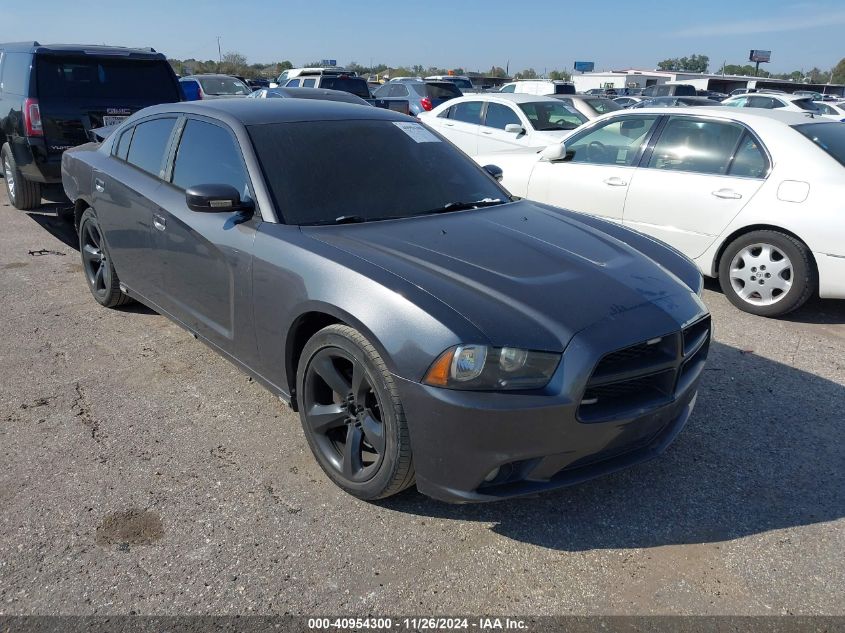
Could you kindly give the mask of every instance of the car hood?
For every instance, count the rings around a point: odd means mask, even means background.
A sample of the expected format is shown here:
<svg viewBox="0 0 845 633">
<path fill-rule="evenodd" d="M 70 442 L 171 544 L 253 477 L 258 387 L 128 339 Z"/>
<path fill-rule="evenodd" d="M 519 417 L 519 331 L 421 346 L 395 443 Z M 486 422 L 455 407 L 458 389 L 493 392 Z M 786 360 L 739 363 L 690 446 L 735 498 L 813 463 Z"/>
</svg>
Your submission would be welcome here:
<svg viewBox="0 0 845 633">
<path fill-rule="evenodd" d="M 454 309 L 486 335 L 492 345 L 510 345 L 539 350 L 562 351 L 578 331 L 605 320 L 609 327 L 625 327 L 633 319 L 648 324 L 648 330 L 663 334 L 676 330 L 705 311 L 701 302 L 684 282 L 659 261 L 665 254 L 677 259 L 677 253 L 654 241 L 639 239 L 638 246 L 652 252 L 644 253 L 577 214 L 526 200 L 484 209 L 353 225 L 302 227 L 303 233 L 398 275 Z"/>
</svg>

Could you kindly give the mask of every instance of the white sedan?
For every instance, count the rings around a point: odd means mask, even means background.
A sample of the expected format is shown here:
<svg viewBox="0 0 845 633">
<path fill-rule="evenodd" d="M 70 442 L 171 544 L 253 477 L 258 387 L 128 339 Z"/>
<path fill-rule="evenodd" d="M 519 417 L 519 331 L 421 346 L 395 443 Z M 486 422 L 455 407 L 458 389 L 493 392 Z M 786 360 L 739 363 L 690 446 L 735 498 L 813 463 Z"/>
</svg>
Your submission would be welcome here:
<svg viewBox="0 0 845 633">
<path fill-rule="evenodd" d="M 811 96 L 797 96 L 788 94 L 766 93 L 751 93 L 730 97 L 721 102 L 721 106 L 769 109 L 776 109 L 786 111 L 820 113 Z"/>
<path fill-rule="evenodd" d="M 515 195 L 591 214 L 628 226 L 670 244 L 695 261 L 704 276 L 718 277 L 726 296 L 740 309 L 762 316 L 779 316 L 799 307 L 816 292 L 823 298 L 845 298 L 845 126 L 832 121 L 791 112 L 699 107 L 626 111 L 603 116 L 567 137 L 564 142 L 533 153 L 519 152 L 474 157 L 482 165 L 494 164 L 504 170 L 503 184 Z"/>
<path fill-rule="evenodd" d="M 845 103 L 832 103 L 820 101 L 816 101 L 815 104 L 819 109 L 822 115 L 822 116 L 842 122 L 845 122 Z"/>
<path fill-rule="evenodd" d="M 450 100 L 427 112 L 419 113 L 420 120 L 437 131 L 470 156 L 477 154 L 511 150 L 521 148 L 537 148 L 558 143 L 565 136 L 588 120 L 583 114 L 554 98 L 527 94 L 494 93 L 470 95 Z"/>
</svg>

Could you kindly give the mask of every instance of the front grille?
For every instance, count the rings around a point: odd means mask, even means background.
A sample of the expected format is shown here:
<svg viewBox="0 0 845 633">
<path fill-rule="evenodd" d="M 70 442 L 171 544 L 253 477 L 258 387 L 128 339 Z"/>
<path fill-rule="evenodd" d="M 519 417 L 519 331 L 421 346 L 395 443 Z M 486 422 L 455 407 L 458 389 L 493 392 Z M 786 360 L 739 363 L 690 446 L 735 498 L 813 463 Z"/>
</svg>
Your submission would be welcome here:
<svg viewBox="0 0 845 633">
<path fill-rule="evenodd" d="M 587 384 L 578 411 L 578 417 L 583 422 L 600 422 L 634 416 L 670 403 L 679 394 L 684 392 L 698 377 L 702 371 L 709 347 L 711 325 L 709 315 L 679 331 L 639 343 L 607 354 L 598 363 Z"/>
</svg>

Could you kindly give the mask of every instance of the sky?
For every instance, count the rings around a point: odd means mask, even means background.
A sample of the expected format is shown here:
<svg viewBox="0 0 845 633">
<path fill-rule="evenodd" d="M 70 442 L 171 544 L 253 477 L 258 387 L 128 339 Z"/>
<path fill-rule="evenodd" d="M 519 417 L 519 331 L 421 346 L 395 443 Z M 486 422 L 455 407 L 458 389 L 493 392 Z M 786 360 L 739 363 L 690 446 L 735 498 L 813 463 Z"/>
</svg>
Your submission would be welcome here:
<svg viewBox="0 0 845 633">
<path fill-rule="evenodd" d="M 376 0 L 314 0 L 308 3 L 279 0 L 204 1 L 192 0 L 148 0 L 110 5 L 100 0 L 41 0 L 35 3 L 0 0 L 0 41 L 38 40 L 42 43 L 102 43 L 131 46 L 150 46 L 172 58 L 217 59 L 217 36 L 223 52 L 236 51 L 246 56 L 251 63 L 291 60 L 296 66 L 327 58 L 346 63 L 431 66 L 484 72 L 494 65 L 509 68 L 511 73 L 528 68 L 543 71 L 571 69 L 574 61 L 594 61 L 597 69 L 654 68 L 659 60 L 696 53 L 709 55 L 713 73 L 724 63 L 746 64 L 750 48 L 772 50 L 772 63 L 762 67 L 774 73 L 817 67 L 827 71 L 845 56 L 845 3 L 840 1 L 714 0 L 699 2 L 664 2 L 533 0 L 430 0 L 411 2 Z"/>
</svg>

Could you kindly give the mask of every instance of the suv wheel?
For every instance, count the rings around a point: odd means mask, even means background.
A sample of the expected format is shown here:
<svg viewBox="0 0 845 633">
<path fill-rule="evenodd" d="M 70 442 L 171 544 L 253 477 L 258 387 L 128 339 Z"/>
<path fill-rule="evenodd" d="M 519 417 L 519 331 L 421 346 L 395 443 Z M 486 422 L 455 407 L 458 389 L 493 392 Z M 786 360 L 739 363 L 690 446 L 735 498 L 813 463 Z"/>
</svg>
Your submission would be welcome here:
<svg viewBox="0 0 845 633">
<path fill-rule="evenodd" d="M 15 161 L 10 147 L 7 142 L 0 152 L 0 166 L 2 170 L 9 200 L 14 207 L 21 210 L 29 210 L 39 205 L 41 200 L 40 185 L 25 178 L 21 173 Z"/>
<path fill-rule="evenodd" d="M 719 269 L 719 278 L 722 289 L 729 300 L 741 310 L 761 316 L 772 317 L 783 315 L 802 306 L 817 289 L 817 273 L 809 250 L 806 245 L 791 236 L 772 230 L 762 230 L 752 232 L 741 236 L 728 245 L 721 258 Z"/>
</svg>

